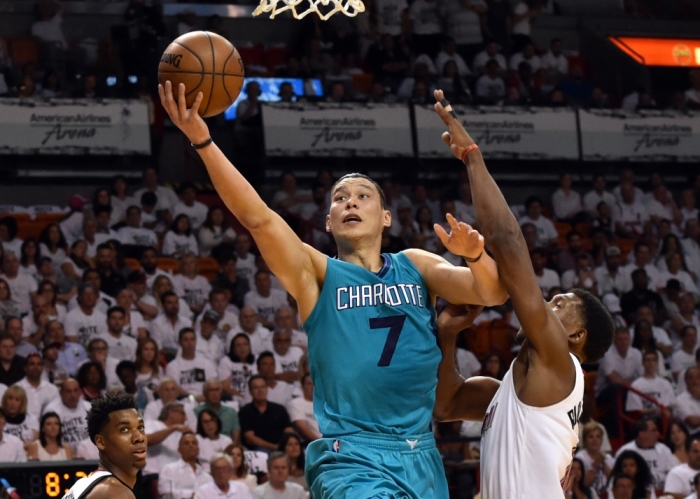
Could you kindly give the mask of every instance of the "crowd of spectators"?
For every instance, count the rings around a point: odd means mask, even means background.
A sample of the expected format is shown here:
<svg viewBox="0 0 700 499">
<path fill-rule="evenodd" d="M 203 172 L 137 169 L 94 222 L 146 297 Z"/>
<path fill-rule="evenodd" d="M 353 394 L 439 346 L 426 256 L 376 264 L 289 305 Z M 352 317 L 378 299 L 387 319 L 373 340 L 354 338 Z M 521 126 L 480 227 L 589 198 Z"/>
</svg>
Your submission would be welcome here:
<svg viewBox="0 0 700 499">
<path fill-rule="evenodd" d="M 250 237 L 220 206 L 200 203 L 194 185 L 183 181 L 177 192 L 159 184 L 156 171 L 145 169 L 140 188 L 132 190 L 120 176 L 90 200 L 74 195 L 62 220 L 46 226 L 39 238 L 18 239 L 14 213 L 31 212 L 33 207 L 1 206 L 2 272 L 0 276 L 0 386 L 3 390 L 0 424 L 4 421 L 1 460 L 95 458 L 97 449 L 87 440 L 84 417 L 90 400 L 111 389 L 134 394 L 145 417 L 149 443 L 146 477 L 160 474 L 160 490 L 193 489 L 229 464 L 216 453 L 223 452 L 232 459 L 236 477 L 254 489 L 275 463 L 267 455 L 276 450 L 290 480 L 303 487 L 303 448 L 320 435 L 313 413 L 313 383 L 308 375 L 307 342 L 295 305 L 254 248 Z M 624 169 L 612 190 L 605 175 L 595 175 L 589 187 L 573 185 L 573 177 L 566 173 L 546 204 L 535 196 L 511 207 L 520 223 L 544 299 L 581 287 L 600 297 L 616 321 L 615 341 L 598 366 L 587 366 L 589 382 L 581 416 L 581 439 L 571 491 L 579 498 L 612 493 L 629 485 L 638 491 L 653 490 L 682 498 L 692 493 L 693 480 L 700 467 L 700 370 L 699 337 L 700 222 L 697 205 L 700 175 L 674 195 L 657 172 L 642 184 L 631 169 Z M 429 182 L 406 186 L 397 177 L 380 181 L 393 222 L 382 239 L 382 252 L 396 252 L 410 247 L 435 252 L 457 266 L 464 263 L 446 251 L 434 233 L 433 222 L 445 224 L 445 214 L 476 225 L 468 178 L 463 174 L 454 193 Z M 333 176 L 322 170 L 310 186 L 298 186 L 293 172 L 286 172 L 268 201 L 306 242 L 331 255 L 336 250 L 325 228 Z M 479 436 L 478 425 L 435 425 L 451 480 L 469 497 L 475 482 L 470 471 L 458 463 L 478 457 L 478 443 L 455 445 L 452 435 Z M 479 352 L 466 332 L 456 358 L 464 377 L 479 375 L 501 378 L 518 347 L 512 334 L 508 349 Z M 507 306 L 484 310 L 474 328 L 502 324 L 514 333 L 520 325 Z M 216 275 L 202 276 L 197 265 L 210 258 L 219 263 Z M 620 422 L 622 413 L 637 423 Z M 176 262 L 176 268 L 161 265 L 163 261 Z"/>
<path fill-rule="evenodd" d="M 578 47 L 568 47 L 557 37 L 546 46 L 536 46 L 531 35 L 539 17 L 556 14 L 555 2 L 542 0 L 413 0 L 366 0 L 366 13 L 353 18 L 337 15 L 322 23 L 316 15 L 307 17 L 299 39 L 286 43 L 286 59 L 266 64 L 251 52 L 243 57 L 247 76 L 268 76 L 322 80 L 325 96 L 321 99 L 338 102 L 349 101 L 431 103 L 433 89 L 442 88 L 450 101 L 467 104 L 508 105 L 586 106 L 594 108 L 622 107 L 629 110 L 660 108 L 683 110 L 700 108 L 700 70 L 691 71 L 689 81 L 678 80 L 674 94 L 655 95 L 643 83 L 617 96 L 618 89 L 602 88 L 591 82 L 587 60 L 578 56 Z M 223 35 L 243 50 L 252 45 L 248 40 L 238 40 L 224 29 L 221 17 L 198 18 L 190 9 L 177 16 L 175 24 L 164 19 L 161 5 L 143 0 L 131 0 L 126 7 L 123 25 L 109 34 L 115 47 L 110 58 L 94 49 L 95 40 L 67 40 L 62 27 L 65 5 L 59 0 L 39 0 L 31 33 L 42 45 L 42 62 L 14 68 L 6 46 L 0 43 L 0 95 L 14 95 L 26 98 L 82 97 L 132 97 L 152 101 L 155 94 L 155 72 L 160 54 L 174 37 L 203 28 Z M 249 101 L 241 114 L 249 127 L 258 118 L 259 87 L 248 89 Z M 279 91 L 281 100 L 318 99 L 311 91 L 296 96 L 290 84 Z"/>
</svg>

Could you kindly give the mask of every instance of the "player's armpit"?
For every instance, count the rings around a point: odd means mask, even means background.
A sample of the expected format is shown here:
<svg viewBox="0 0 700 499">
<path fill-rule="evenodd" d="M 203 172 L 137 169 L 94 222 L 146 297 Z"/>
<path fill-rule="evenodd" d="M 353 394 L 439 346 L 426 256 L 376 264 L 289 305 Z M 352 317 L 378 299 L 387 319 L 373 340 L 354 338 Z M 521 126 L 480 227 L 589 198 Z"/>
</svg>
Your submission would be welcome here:
<svg viewBox="0 0 700 499">
<path fill-rule="evenodd" d="M 435 416 L 439 421 L 455 421 L 460 420 L 479 421 L 483 421 L 486 411 L 495 394 L 500 386 L 501 382 L 495 379 L 487 377 L 476 376 L 465 380 L 458 390 L 453 399 L 451 404 L 447 406 L 445 411 L 439 414 L 436 411 Z"/>
<path fill-rule="evenodd" d="M 419 270 L 433 296 L 439 296 L 454 304 L 471 304 L 487 306 L 495 306 L 503 303 L 508 299 L 504 288 L 499 280 L 498 269 L 492 258 L 484 252 L 478 262 L 470 264 L 470 268 L 464 267 L 456 267 L 440 256 L 423 250 L 415 249 L 410 249 L 403 251 Z"/>
</svg>

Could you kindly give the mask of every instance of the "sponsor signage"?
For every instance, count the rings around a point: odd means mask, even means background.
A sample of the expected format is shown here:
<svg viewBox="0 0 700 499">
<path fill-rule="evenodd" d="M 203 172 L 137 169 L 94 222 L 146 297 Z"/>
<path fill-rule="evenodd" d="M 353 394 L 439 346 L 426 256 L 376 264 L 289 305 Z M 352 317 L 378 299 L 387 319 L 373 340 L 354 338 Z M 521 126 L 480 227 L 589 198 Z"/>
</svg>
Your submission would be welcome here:
<svg viewBox="0 0 700 499">
<path fill-rule="evenodd" d="M 462 124 L 482 150 L 485 158 L 516 159 L 579 159 L 576 125 L 576 114 L 574 110 L 565 108 L 472 108 L 458 105 L 453 107 Z M 445 126 L 435 112 L 433 106 L 415 106 L 415 117 L 419 156 L 423 158 L 442 158 L 452 157 L 452 153 L 442 141 L 441 136 L 445 130 Z"/>
<path fill-rule="evenodd" d="M 150 137 L 148 107 L 144 102 L 136 100 L 105 100 L 97 101 L 81 99 L 58 99 L 47 102 L 15 99 L 0 99 L 0 154 L 94 154 L 109 155 L 150 154 Z"/>
<path fill-rule="evenodd" d="M 348 156 L 371 157 L 408 157 L 413 155 L 409 109 L 404 105 L 344 103 L 263 103 L 263 119 L 266 151 L 268 156 Z"/>
<path fill-rule="evenodd" d="M 620 37 L 610 36 L 609 40 L 620 49 L 639 63 L 649 66 L 700 67 L 700 39 L 647 38 L 643 37 Z"/>
</svg>

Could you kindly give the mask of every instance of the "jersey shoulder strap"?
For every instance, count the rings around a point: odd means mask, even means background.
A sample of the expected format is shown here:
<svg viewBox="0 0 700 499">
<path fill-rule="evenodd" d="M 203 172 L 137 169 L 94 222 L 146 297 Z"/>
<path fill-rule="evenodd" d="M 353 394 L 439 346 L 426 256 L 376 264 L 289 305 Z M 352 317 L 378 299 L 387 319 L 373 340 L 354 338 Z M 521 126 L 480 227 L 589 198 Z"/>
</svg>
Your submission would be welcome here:
<svg viewBox="0 0 700 499">
<path fill-rule="evenodd" d="M 78 480 L 68 492 L 68 493 L 63 496 L 63 499 L 84 499 L 96 485 L 109 476 L 113 476 L 111 472 L 103 470 L 99 470 L 94 472 L 87 476 Z"/>
</svg>

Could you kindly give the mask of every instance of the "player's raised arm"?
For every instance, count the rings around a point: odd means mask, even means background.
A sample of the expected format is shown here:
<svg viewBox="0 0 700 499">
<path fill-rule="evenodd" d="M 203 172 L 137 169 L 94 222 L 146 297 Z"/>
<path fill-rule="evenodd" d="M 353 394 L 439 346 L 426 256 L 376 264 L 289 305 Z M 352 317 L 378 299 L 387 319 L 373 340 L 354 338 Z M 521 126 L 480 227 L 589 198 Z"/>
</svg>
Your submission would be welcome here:
<svg viewBox="0 0 700 499">
<path fill-rule="evenodd" d="M 234 166 L 213 142 L 197 150 L 205 164 L 214 185 L 224 202 L 245 228 L 249 230 L 271 270 L 290 293 L 298 300 L 302 316 L 307 316 L 316 300 L 319 290 L 319 278 L 325 270 L 326 261 L 325 256 L 303 243 L 281 217 L 267 206 L 247 180 Z M 185 87 L 181 83 L 178 89 L 172 89 L 171 83 L 167 81 L 164 86 L 159 84 L 159 94 L 162 102 L 171 119 L 193 144 L 203 144 L 211 140 L 208 127 L 197 112 L 202 99 L 202 93 L 198 94 L 192 108 L 188 109 L 185 100 Z"/>
<path fill-rule="evenodd" d="M 458 119 L 443 107 L 444 95 L 439 89 L 435 94 L 436 101 L 435 108 L 450 132 L 443 133 L 443 141 L 449 146 L 456 157 L 466 162 L 472 190 L 473 202 L 481 233 L 499 268 L 500 279 L 511 298 L 515 312 L 520 321 L 530 348 L 535 350 L 542 364 L 560 374 L 574 375 L 574 366 L 568 354 L 569 348 L 563 325 L 543 298 L 533 270 L 526 243 L 519 226 L 502 193 L 485 166 L 481 153 Z"/>
</svg>

